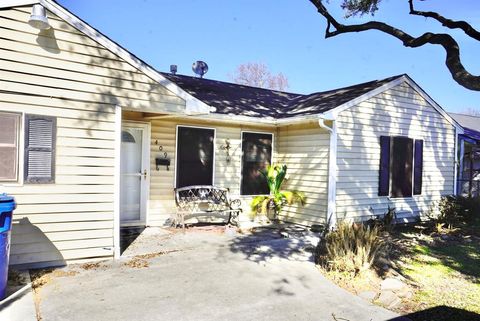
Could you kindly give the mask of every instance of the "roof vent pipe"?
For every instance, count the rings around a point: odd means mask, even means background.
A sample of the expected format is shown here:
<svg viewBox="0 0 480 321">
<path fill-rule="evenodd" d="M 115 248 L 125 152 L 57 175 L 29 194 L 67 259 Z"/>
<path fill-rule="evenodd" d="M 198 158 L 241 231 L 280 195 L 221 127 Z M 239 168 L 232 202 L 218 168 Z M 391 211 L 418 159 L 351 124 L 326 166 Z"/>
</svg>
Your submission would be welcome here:
<svg viewBox="0 0 480 321">
<path fill-rule="evenodd" d="M 32 13 L 28 21 L 28 24 L 34 28 L 42 30 L 49 29 L 50 27 L 47 17 L 46 13 L 46 9 L 43 6 L 39 4 L 35 4 L 32 8 Z"/>
</svg>

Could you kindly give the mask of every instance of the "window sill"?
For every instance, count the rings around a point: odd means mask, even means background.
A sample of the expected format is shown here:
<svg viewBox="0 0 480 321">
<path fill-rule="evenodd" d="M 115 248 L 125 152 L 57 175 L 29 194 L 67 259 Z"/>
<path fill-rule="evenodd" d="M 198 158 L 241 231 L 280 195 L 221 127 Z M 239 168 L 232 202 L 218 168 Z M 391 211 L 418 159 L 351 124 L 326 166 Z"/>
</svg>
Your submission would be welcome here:
<svg viewBox="0 0 480 321">
<path fill-rule="evenodd" d="M 24 183 L 22 182 L 10 182 L 12 183 L 8 182 L 9 183 L 5 182 L 0 182 L 0 192 L 3 187 L 20 187 L 24 186 Z"/>
<path fill-rule="evenodd" d="M 396 200 L 408 200 L 413 199 L 417 197 L 422 196 L 421 194 L 417 195 L 414 195 L 406 197 L 395 197 L 387 196 L 388 199 L 393 201 Z"/>
<path fill-rule="evenodd" d="M 253 194 L 251 195 L 239 195 L 239 198 L 249 198 L 261 196 L 270 196 L 270 194 Z"/>
</svg>

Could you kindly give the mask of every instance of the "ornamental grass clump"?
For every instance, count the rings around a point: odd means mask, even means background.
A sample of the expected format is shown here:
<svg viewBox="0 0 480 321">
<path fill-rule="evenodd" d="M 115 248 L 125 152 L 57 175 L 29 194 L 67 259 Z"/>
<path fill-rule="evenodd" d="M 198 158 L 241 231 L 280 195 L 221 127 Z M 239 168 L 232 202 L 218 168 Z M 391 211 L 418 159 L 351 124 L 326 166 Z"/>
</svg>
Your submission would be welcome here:
<svg viewBox="0 0 480 321">
<path fill-rule="evenodd" d="M 384 247 L 384 243 L 380 237 L 380 231 L 378 227 L 371 227 L 360 224 L 343 221 L 339 223 L 335 230 L 328 232 L 324 238 L 320 240 L 317 246 L 316 257 L 317 263 L 327 270 L 334 270 L 340 272 L 352 273 L 356 275 L 363 271 L 370 269 L 379 257 Z"/>
</svg>

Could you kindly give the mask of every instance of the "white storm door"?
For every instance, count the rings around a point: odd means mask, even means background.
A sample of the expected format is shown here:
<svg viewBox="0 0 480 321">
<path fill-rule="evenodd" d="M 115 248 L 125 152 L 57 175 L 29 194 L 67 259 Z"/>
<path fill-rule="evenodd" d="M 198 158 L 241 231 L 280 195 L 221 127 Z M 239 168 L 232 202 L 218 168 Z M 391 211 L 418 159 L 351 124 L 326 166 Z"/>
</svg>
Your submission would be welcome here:
<svg viewBox="0 0 480 321">
<path fill-rule="evenodd" d="M 145 225 L 146 221 L 147 194 L 148 190 L 149 172 L 149 145 L 148 132 L 149 128 L 148 124 L 129 124 L 122 127 L 121 148 L 121 164 L 120 205 L 120 217 L 121 225 Z"/>
</svg>

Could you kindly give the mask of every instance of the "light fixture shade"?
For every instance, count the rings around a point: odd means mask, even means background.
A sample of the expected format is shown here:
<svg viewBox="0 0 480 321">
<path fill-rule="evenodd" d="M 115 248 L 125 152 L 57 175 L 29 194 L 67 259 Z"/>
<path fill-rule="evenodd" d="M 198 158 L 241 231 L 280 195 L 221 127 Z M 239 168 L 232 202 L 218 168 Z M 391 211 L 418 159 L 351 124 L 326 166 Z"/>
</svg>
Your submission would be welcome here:
<svg viewBox="0 0 480 321">
<path fill-rule="evenodd" d="M 50 27 L 46 14 L 46 10 L 43 6 L 39 4 L 35 4 L 32 9 L 32 13 L 28 21 L 28 24 L 34 28 L 42 30 L 49 29 Z"/>
</svg>

